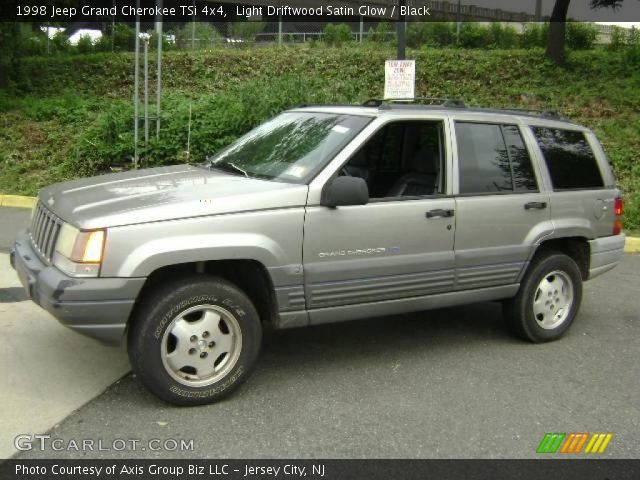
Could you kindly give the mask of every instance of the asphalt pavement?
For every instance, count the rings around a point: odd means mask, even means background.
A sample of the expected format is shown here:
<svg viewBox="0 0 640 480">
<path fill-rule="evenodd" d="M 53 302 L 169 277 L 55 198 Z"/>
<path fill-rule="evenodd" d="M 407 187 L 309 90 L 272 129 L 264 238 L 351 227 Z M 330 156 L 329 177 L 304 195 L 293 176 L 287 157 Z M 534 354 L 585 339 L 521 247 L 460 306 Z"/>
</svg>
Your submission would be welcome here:
<svg viewBox="0 0 640 480">
<path fill-rule="evenodd" d="M 27 227 L 30 219 L 31 209 L 22 208 L 0 207 L 0 252 L 9 252 L 15 240 L 18 231 Z"/>
<path fill-rule="evenodd" d="M 132 374 L 63 420 L 49 434 L 59 440 L 59 450 L 30 450 L 18 458 L 392 458 L 535 458 L 537 446 L 547 432 L 612 432 L 613 438 L 602 458 L 638 458 L 640 443 L 640 373 L 638 340 L 640 333 L 640 256 L 626 255 L 621 265 L 612 272 L 585 284 L 583 305 L 574 325 L 562 340 L 537 346 L 509 336 L 504 327 L 499 304 L 485 303 L 470 306 L 279 332 L 268 338 L 254 374 L 243 387 L 225 401 L 204 407 L 178 408 L 163 403 L 147 392 Z M 192 450 L 152 451 L 148 446 L 152 438 L 174 445 L 172 439 L 192 441 Z M 100 442 L 102 450 L 77 451 L 68 445 L 86 440 Z"/>
<path fill-rule="evenodd" d="M 98 395 L 129 371 L 130 367 L 124 348 L 105 347 L 93 340 L 81 336 L 61 326 L 53 317 L 29 300 L 15 273 L 10 267 L 7 253 L 15 238 L 15 233 L 29 222 L 30 213 L 28 209 L 0 207 L 0 333 L 4 343 L 0 351 L 0 441 L 0 459 L 15 454 L 14 437 L 23 434 L 33 435 L 45 433 L 77 409 Z"/>
</svg>

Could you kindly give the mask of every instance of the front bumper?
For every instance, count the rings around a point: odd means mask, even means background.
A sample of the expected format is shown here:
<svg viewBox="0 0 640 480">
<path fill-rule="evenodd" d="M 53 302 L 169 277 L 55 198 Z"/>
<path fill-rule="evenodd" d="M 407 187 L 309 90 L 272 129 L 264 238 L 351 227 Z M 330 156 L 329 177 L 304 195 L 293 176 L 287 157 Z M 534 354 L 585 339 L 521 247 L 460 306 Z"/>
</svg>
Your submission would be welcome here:
<svg viewBox="0 0 640 480">
<path fill-rule="evenodd" d="M 97 339 L 105 343 L 116 344 L 122 340 L 135 300 L 145 281 L 145 278 L 74 278 L 67 276 L 56 268 L 42 262 L 32 248 L 27 233 L 23 230 L 18 236 L 13 250 L 10 255 L 10 261 L 30 299 L 50 313 L 64 325 L 80 333 Z"/>
</svg>

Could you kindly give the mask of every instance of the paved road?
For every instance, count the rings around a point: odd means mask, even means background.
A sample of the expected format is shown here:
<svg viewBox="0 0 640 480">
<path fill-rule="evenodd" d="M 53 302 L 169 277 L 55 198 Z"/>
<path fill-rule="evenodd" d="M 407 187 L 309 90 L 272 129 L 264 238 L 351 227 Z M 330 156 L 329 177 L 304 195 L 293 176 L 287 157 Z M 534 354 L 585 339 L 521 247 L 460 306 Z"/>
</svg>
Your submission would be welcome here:
<svg viewBox="0 0 640 480">
<path fill-rule="evenodd" d="M 625 256 L 623 264 L 611 273 L 586 284 L 583 308 L 565 339 L 550 344 L 532 345 L 510 337 L 504 330 L 499 306 L 493 303 L 276 333 L 265 346 L 258 367 L 249 382 L 227 401 L 205 407 L 177 408 L 162 403 L 146 392 L 133 376 L 126 377 L 54 428 L 51 435 L 64 441 L 101 440 L 106 448 L 116 439 L 142 439 L 141 447 L 150 439 L 194 439 L 194 451 L 170 453 L 170 457 L 435 458 L 531 458 L 545 432 L 614 432 L 614 438 L 605 456 L 637 459 L 640 446 L 640 370 L 638 340 L 640 333 L 640 256 Z M 86 391 L 94 379 L 87 369 L 102 372 L 100 380 L 106 386 L 109 367 L 125 368 L 121 350 L 107 350 L 66 330 L 55 330 L 69 335 L 63 342 L 45 332 L 39 339 L 51 338 L 44 353 L 33 347 L 31 336 L 10 337 L 18 351 L 33 351 L 52 379 L 50 392 L 43 388 L 43 374 L 30 365 L 22 375 L 11 374 L 33 388 L 33 394 L 23 396 L 23 401 L 39 402 L 40 412 L 51 413 L 61 392 Z M 146 451 L 30 451 L 21 458 L 86 458 L 165 457 L 166 453 Z M 0 286 L 0 325 L 6 328 L 8 299 L 20 300 L 20 289 L 4 289 Z M 41 315 L 33 320 L 48 328 L 62 329 L 28 302 L 14 302 L 24 311 Z M 6 377 L 10 372 L 6 358 L 0 358 L 2 385 L 0 403 L 5 407 L 8 398 Z M 29 422 L 30 413 L 13 405 L 4 416 Z M 69 353 L 74 344 L 82 345 L 93 357 L 83 356 Z M 5 224 L 4 209 L 0 209 L 0 223 Z M 0 272 L 7 268 L 0 257 Z M 3 428 L 3 441 L 9 432 Z"/>
<path fill-rule="evenodd" d="M 134 377 L 130 375 L 63 422 L 51 435 L 64 440 L 101 439 L 107 448 L 116 439 L 141 439 L 143 447 L 149 439 L 194 439 L 194 452 L 171 452 L 170 457 L 261 458 L 299 457 L 304 458 L 520 458 L 535 457 L 535 449 L 546 432 L 613 432 L 615 437 L 603 457 L 637 458 L 640 446 L 640 365 L 638 361 L 640 257 L 626 256 L 622 265 L 612 273 L 586 284 L 584 306 L 569 334 L 562 341 L 541 345 L 526 344 L 509 336 L 504 330 L 499 305 L 490 303 L 430 312 L 277 333 L 263 350 L 259 366 L 246 385 L 227 401 L 205 407 L 178 408 L 165 405 L 146 392 Z M 80 454 L 86 458 L 164 457 L 168 454 L 148 451 L 97 451 Z M 77 452 L 30 451 L 21 458 L 78 458 Z"/>
<path fill-rule="evenodd" d="M 29 209 L 22 208 L 0 207 L 0 252 L 9 252 L 18 231 L 26 227 L 29 223 L 31 210 Z"/>
<path fill-rule="evenodd" d="M 0 335 L 3 339 L 3 345 L 0 349 L 0 458 L 5 458 L 15 453 L 13 437 L 20 434 L 36 434 L 46 432 L 74 411 L 101 393 L 130 369 L 124 349 L 105 347 L 92 340 L 78 335 L 61 326 L 47 313 L 28 300 L 14 271 L 10 267 L 7 253 L 0 253 Z M 1 207 L 0 212 L 0 250 L 8 250 L 15 237 L 15 231 L 28 223 L 29 210 Z"/>
</svg>

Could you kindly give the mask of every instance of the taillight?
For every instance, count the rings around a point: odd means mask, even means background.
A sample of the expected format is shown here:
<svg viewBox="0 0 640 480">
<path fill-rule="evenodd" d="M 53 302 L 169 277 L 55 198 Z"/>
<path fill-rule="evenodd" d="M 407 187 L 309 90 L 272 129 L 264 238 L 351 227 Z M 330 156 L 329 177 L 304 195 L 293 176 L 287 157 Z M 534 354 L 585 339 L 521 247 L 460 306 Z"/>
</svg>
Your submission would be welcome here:
<svg viewBox="0 0 640 480">
<path fill-rule="evenodd" d="M 613 226 L 613 235 L 618 235 L 622 232 L 622 228 L 623 224 L 622 217 L 624 211 L 623 200 L 620 196 L 614 200 L 614 214 L 615 216 Z"/>
<path fill-rule="evenodd" d="M 623 201 L 621 197 L 619 197 L 615 199 L 614 206 L 614 212 L 615 216 L 619 217 L 623 215 Z"/>
</svg>

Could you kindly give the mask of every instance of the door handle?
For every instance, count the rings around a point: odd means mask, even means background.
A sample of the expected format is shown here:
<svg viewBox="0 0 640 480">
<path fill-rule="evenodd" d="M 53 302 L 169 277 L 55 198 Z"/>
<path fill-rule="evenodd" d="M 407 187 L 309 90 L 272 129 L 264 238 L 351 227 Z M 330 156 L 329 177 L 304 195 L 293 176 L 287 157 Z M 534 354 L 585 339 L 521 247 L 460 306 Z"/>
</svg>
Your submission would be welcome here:
<svg viewBox="0 0 640 480">
<path fill-rule="evenodd" d="M 430 219 L 431 218 L 442 218 L 453 217 L 454 215 L 454 210 L 440 209 L 436 209 L 434 210 L 428 211 L 426 214 L 426 218 Z"/>
<path fill-rule="evenodd" d="M 525 210 L 529 210 L 534 209 L 543 210 L 547 208 L 547 202 L 529 202 L 524 205 Z"/>
</svg>

